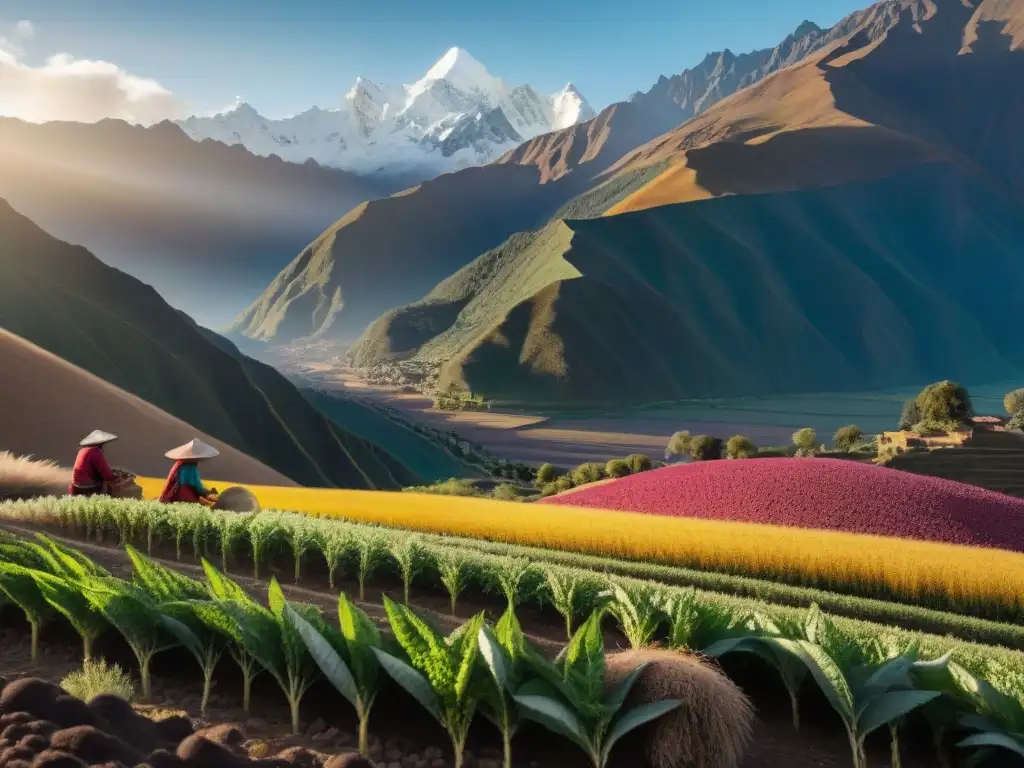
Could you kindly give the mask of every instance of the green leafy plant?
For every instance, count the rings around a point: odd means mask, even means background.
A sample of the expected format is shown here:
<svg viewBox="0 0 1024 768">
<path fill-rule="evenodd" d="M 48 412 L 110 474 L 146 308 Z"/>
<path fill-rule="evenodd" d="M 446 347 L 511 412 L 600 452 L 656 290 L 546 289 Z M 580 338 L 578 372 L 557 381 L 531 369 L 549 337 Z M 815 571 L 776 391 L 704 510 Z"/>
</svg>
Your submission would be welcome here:
<svg viewBox="0 0 1024 768">
<path fill-rule="evenodd" d="M 666 600 L 664 608 L 671 626 L 669 640 L 670 647 L 698 652 L 702 651 L 715 643 L 739 634 L 746 635 L 743 626 L 749 619 L 749 613 L 734 610 L 720 604 L 700 599 L 693 587 L 673 592 Z"/>
<path fill-rule="evenodd" d="M 462 768 L 466 738 L 477 706 L 479 687 L 475 670 L 479 655 L 478 632 L 483 623 L 482 613 L 471 619 L 449 638 L 445 638 L 410 609 L 385 597 L 384 606 L 396 639 L 408 657 L 408 663 L 378 648 L 373 649 L 382 667 L 392 679 L 423 706 L 448 733 L 453 748 L 455 768 Z"/>
<path fill-rule="evenodd" d="M 572 741 L 587 754 L 595 768 L 605 768 L 616 743 L 629 732 L 677 708 L 682 702 L 675 700 L 665 700 L 642 705 L 622 711 L 627 696 L 646 666 L 642 663 L 619 685 L 607 693 L 604 685 L 605 669 L 604 645 L 601 624 L 604 611 L 596 611 L 579 629 L 553 664 L 534 653 L 527 654 L 526 663 L 538 677 L 520 686 L 513 696 L 522 717 L 535 721 L 547 729 Z"/>
<path fill-rule="evenodd" d="M 506 768 L 512 768 L 511 742 L 519 726 L 518 712 L 512 696 L 522 682 L 524 670 L 522 662 L 526 652 L 526 641 L 512 605 L 510 604 L 493 630 L 485 624 L 479 628 L 478 641 L 481 655 L 493 680 L 493 686 L 485 698 L 485 714 L 501 732 L 503 743 L 503 763 Z"/>
<path fill-rule="evenodd" d="M 730 437 L 726 443 L 726 457 L 730 459 L 736 459 L 753 458 L 757 456 L 758 450 L 756 444 L 749 438 L 743 435 L 736 434 Z"/>
<path fill-rule="evenodd" d="M 521 600 L 524 582 L 535 571 L 532 563 L 526 558 L 503 556 L 494 563 L 491 571 L 499 589 L 506 600 L 509 607 L 515 607 Z"/>
<path fill-rule="evenodd" d="M 131 702 L 135 695 L 135 688 L 129 675 L 117 664 L 109 665 L 104 659 L 86 660 L 81 669 L 71 672 L 61 680 L 60 686 L 70 695 L 87 702 L 98 696 L 112 694 Z"/>
<path fill-rule="evenodd" d="M 39 631 L 44 622 L 53 615 L 54 609 L 41 591 L 34 576 L 33 570 L 14 563 L 0 562 L 0 592 L 11 602 L 18 606 L 23 612 L 31 630 L 31 659 L 34 663 L 38 658 L 38 649 Z"/>
<path fill-rule="evenodd" d="M 548 568 L 545 572 L 545 579 L 546 591 L 555 609 L 564 617 L 567 637 L 571 638 L 573 634 L 573 619 L 579 611 L 583 595 L 582 581 L 576 572 L 568 572 L 563 569 Z"/>
<path fill-rule="evenodd" d="M 338 613 L 342 640 L 332 643 L 328 633 L 323 633 L 289 606 L 285 612 L 286 617 L 298 633 L 319 669 L 355 709 L 359 720 L 359 734 L 358 747 L 361 754 L 369 754 L 368 728 L 369 718 L 379 688 L 379 662 L 372 649 L 383 649 L 381 638 L 373 621 L 343 594 L 339 598 Z"/>
<path fill-rule="evenodd" d="M 310 606 L 289 606 L 276 579 L 272 579 L 268 591 L 268 604 L 276 626 L 279 645 L 278 653 L 268 658 L 271 663 L 266 669 L 278 682 L 289 701 L 293 733 L 299 733 L 299 709 L 302 698 L 314 681 L 316 673 L 316 666 L 300 634 L 288 617 L 288 610 L 311 623 L 321 624 L 319 613 Z"/>
<path fill-rule="evenodd" d="M 158 603 L 147 591 L 135 584 L 112 578 L 101 579 L 93 578 L 79 582 L 84 594 L 92 606 L 101 613 L 121 634 L 133 652 L 139 665 L 143 700 L 149 700 L 151 695 L 151 681 L 150 666 L 153 656 L 162 651 L 174 647 L 178 643 L 168 634 L 162 621 Z"/>
<path fill-rule="evenodd" d="M 290 519 L 286 529 L 286 537 L 294 559 L 294 582 L 298 583 L 301 576 L 301 566 L 302 558 L 309 552 L 317 547 L 319 543 L 318 532 L 310 520 L 298 520 Z"/>
<path fill-rule="evenodd" d="M 392 557 L 398 565 L 403 584 L 403 602 L 408 605 L 411 585 L 415 577 L 426 568 L 428 556 L 421 537 L 415 534 L 410 534 L 391 542 L 390 551 Z"/>
<path fill-rule="evenodd" d="M 261 559 L 271 546 L 281 535 L 281 528 L 276 515 L 261 514 L 255 516 L 250 522 L 247 528 L 253 562 L 253 579 L 259 579 L 259 568 Z"/>
<path fill-rule="evenodd" d="M 247 527 L 255 515 L 251 513 L 221 512 L 218 517 L 218 524 L 217 528 L 221 553 L 221 567 L 227 573 L 230 557 L 238 543 L 245 540 L 248 535 Z"/>
<path fill-rule="evenodd" d="M 63 615 L 79 634 L 83 644 L 83 661 L 88 662 L 92 657 L 92 649 L 96 640 L 110 625 L 101 613 L 95 609 L 75 583 L 64 578 L 39 571 L 33 571 L 31 575 L 44 599 L 58 612 Z"/>
<path fill-rule="evenodd" d="M 614 582 L 610 589 L 602 593 L 602 597 L 609 600 L 608 609 L 615 617 L 632 648 L 638 649 L 649 645 L 665 619 L 666 596 L 657 587 L 644 585 L 625 587 Z"/>
<path fill-rule="evenodd" d="M 471 574 L 469 560 L 459 551 L 452 549 L 438 555 L 437 564 L 440 579 L 449 596 L 452 616 L 456 615 L 457 601 L 459 596 L 467 585 Z"/>
<path fill-rule="evenodd" d="M 365 601 L 365 584 L 370 575 L 374 572 L 383 564 L 388 553 L 388 546 L 386 536 L 373 529 L 363 532 L 355 537 L 355 549 L 358 555 L 358 566 L 357 570 L 360 601 Z"/>
<path fill-rule="evenodd" d="M 348 526 L 339 524 L 321 532 L 320 537 L 320 548 L 328 569 L 329 583 L 331 590 L 335 589 L 335 579 L 337 571 L 342 565 L 345 556 L 355 548 L 355 540 L 351 530 Z"/>
</svg>

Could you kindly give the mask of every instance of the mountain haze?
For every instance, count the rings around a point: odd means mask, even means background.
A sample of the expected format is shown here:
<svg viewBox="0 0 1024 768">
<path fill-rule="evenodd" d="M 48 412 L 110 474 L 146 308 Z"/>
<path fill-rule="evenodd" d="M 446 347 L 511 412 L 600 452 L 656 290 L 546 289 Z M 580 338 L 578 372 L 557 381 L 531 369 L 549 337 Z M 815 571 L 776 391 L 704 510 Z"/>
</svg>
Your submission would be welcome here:
<svg viewBox="0 0 1024 768">
<path fill-rule="evenodd" d="M 405 185 L 391 186 L 311 163 L 300 165 L 254 156 L 242 149 L 211 142 L 196 143 L 170 122 L 145 128 L 110 119 L 96 124 L 69 123 L 32 124 L 0 117 L 0 196 L 59 238 L 80 243 L 109 259 L 111 264 L 154 286 L 166 300 L 208 325 L 224 325 L 258 294 L 281 268 L 283 254 L 294 253 L 342 213 L 364 200 L 387 195 Z"/>
<path fill-rule="evenodd" d="M 101 262 L 84 248 L 58 241 L 0 200 L 0 264 L 4 277 L 0 284 L 0 327 L 170 414 L 263 463 L 296 482 L 306 485 L 364 488 L 395 488 L 415 481 L 415 475 L 377 447 L 338 428 L 306 400 L 292 384 L 271 368 L 241 355 L 229 342 L 202 328 L 163 301 L 152 288 Z M 87 390 L 68 389 L 77 406 L 88 412 Z M 5 407 L 18 409 L 18 402 L 8 402 Z"/>
</svg>

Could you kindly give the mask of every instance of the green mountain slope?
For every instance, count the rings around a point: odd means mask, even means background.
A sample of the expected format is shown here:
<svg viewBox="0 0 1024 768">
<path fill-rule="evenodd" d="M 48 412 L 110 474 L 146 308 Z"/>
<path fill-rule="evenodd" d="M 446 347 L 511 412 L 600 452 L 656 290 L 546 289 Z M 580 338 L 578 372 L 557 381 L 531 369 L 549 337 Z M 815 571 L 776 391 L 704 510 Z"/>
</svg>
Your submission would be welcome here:
<svg viewBox="0 0 1024 768">
<path fill-rule="evenodd" d="M 292 384 L 271 368 L 248 358 L 164 302 L 152 288 L 98 260 L 84 248 L 58 241 L 0 200 L 0 326 L 135 395 L 270 466 L 295 481 L 306 485 L 366 488 L 392 488 L 416 481 L 416 475 L 378 447 L 337 427 L 306 400 Z"/>
<path fill-rule="evenodd" d="M 447 174 L 390 197 L 372 201 L 351 211 L 300 253 L 234 322 L 231 334 L 280 345 L 310 337 L 351 343 L 382 313 L 420 298 L 440 281 L 518 231 L 539 227 L 552 218 L 598 216 L 651 177 L 651 169 L 615 176 L 611 167 L 628 153 L 734 93 L 827 46 L 859 24 L 856 13 L 826 32 L 806 23 L 775 47 L 737 56 L 728 51 L 708 55 L 699 65 L 670 78 L 663 77 L 646 93 L 637 93 L 629 101 L 612 104 L 591 120 L 526 141 L 490 165 Z"/>
<path fill-rule="evenodd" d="M 880 180 L 790 192 L 725 197 L 582 221 L 554 222 L 538 232 L 517 235 L 441 284 L 423 301 L 381 317 L 352 352 L 357 363 L 414 355 L 442 366 L 442 384 L 453 381 L 498 399 L 571 400 L 637 402 L 689 397 L 879 388 L 949 376 L 980 380 L 1019 375 L 1024 368 L 1024 345 L 1015 329 L 1024 317 L 1019 297 L 1024 289 L 1024 208 L 1001 187 L 947 164 L 930 164 Z"/>
</svg>

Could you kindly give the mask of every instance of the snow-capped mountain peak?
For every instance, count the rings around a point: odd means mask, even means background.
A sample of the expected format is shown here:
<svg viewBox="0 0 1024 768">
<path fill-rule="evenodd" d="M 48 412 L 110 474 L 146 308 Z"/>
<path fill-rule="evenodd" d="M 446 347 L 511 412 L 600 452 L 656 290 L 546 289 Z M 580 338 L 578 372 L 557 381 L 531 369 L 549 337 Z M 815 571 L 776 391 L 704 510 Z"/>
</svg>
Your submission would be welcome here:
<svg viewBox="0 0 1024 768">
<path fill-rule="evenodd" d="M 398 172 L 418 172 L 431 175 L 491 161 L 523 140 L 591 118 L 595 113 L 571 83 L 551 97 L 543 97 L 527 84 L 514 87 L 489 73 L 485 66 L 463 48 L 452 47 L 418 81 L 394 87 L 359 76 L 337 107 L 322 109 L 315 107 L 285 119 L 267 119 L 240 98 L 234 105 L 213 117 L 192 117 L 178 123 L 195 140 L 211 139 L 230 144 L 241 144 L 257 155 L 275 154 L 288 161 L 301 163 L 311 159 L 321 164 L 366 173 L 382 169 Z"/>
</svg>

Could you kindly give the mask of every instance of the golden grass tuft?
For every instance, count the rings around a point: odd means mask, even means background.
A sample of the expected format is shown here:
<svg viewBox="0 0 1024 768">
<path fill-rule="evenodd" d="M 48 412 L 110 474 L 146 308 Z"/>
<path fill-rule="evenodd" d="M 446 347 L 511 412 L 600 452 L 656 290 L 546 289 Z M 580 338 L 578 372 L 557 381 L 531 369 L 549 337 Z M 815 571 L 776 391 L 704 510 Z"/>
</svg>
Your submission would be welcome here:
<svg viewBox="0 0 1024 768">
<path fill-rule="evenodd" d="M 84 661 L 83 667 L 67 675 L 61 682 L 61 687 L 69 694 L 87 703 L 98 696 L 112 694 L 129 701 L 133 700 L 135 693 L 134 684 L 126 672 L 117 664 L 108 665 L 104 659 Z"/>
<path fill-rule="evenodd" d="M 71 470 L 60 466 L 54 462 L 45 460 L 35 460 L 29 456 L 19 456 L 7 451 L 0 451 L 0 501 L 24 499 L 46 496 L 65 495 L 70 484 L 72 474 Z"/>
<path fill-rule="evenodd" d="M 610 687 L 620 682 L 642 662 L 648 663 L 627 699 L 626 707 L 668 699 L 681 699 L 682 705 L 643 729 L 645 754 L 652 768 L 735 768 L 740 765 L 751 738 L 754 718 L 753 708 L 739 687 L 709 664 L 690 654 L 658 648 L 647 648 L 609 654 L 607 658 L 606 684 Z"/>
</svg>

